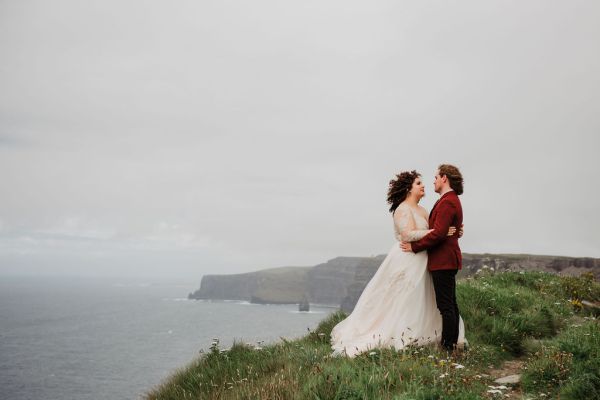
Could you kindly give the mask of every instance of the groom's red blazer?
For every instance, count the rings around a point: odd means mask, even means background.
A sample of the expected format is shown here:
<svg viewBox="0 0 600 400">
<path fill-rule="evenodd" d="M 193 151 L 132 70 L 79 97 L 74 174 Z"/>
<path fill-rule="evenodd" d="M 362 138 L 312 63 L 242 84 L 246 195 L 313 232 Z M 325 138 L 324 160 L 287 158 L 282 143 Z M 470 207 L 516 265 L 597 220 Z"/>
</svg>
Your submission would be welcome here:
<svg viewBox="0 0 600 400">
<path fill-rule="evenodd" d="M 462 269 L 462 257 L 458 242 L 458 230 L 462 224 L 463 218 L 461 203 L 457 195 L 453 190 L 444 194 L 435 204 L 430 212 L 429 221 L 429 227 L 434 230 L 419 240 L 411 243 L 412 250 L 416 253 L 426 249 L 428 253 L 428 259 L 427 266 L 429 271 Z M 446 236 L 451 225 L 457 228 L 457 232 L 450 237 Z"/>
</svg>

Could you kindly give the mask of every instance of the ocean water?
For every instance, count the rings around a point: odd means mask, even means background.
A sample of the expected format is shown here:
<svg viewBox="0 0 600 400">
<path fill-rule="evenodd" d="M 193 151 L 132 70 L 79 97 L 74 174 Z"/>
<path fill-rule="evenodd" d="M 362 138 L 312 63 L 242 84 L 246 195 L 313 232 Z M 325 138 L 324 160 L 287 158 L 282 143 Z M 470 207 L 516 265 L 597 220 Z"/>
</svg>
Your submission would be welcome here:
<svg viewBox="0 0 600 400">
<path fill-rule="evenodd" d="M 312 307 L 310 313 L 300 313 L 294 305 L 257 305 L 241 302 L 186 300 L 187 294 L 197 288 L 197 283 L 186 283 L 78 278 L 0 277 L 0 400 L 137 399 L 172 373 L 198 356 L 200 350 L 209 348 L 214 338 L 219 338 L 222 347 L 228 347 L 236 340 L 252 343 L 260 341 L 277 342 L 281 337 L 292 338 L 304 335 L 308 328 L 312 329 L 334 309 Z"/>
</svg>

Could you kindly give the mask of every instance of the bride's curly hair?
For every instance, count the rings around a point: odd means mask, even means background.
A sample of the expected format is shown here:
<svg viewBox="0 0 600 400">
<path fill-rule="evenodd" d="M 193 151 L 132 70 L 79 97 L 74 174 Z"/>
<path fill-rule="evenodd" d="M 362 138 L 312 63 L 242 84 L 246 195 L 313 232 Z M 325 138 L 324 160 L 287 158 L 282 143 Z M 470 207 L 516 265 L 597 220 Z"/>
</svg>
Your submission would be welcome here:
<svg viewBox="0 0 600 400">
<path fill-rule="evenodd" d="M 401 202 L 402 203 L 406 198 L 411 188 L 413 183 L 421 174 L 420 174 L 414 170 L 412 171 L 405 171 L 400 173 L 396 175 L 396 179 L 390 180 L 387 199 L 387 203 L 391 205 L 389 210 L 392 214 Z"/>
</svg>

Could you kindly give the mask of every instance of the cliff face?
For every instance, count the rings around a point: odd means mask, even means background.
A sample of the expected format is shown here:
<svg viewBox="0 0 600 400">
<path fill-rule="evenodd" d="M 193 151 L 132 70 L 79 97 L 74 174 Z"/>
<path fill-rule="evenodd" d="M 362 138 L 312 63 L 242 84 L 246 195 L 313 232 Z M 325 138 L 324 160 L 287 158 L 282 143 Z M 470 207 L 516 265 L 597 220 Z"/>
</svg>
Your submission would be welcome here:
<svg viewBox="0 0 600 400">
<path fill-rule="evenodd" d="M 312 303 L 335 305 L 339 305 L 347 295 L 349 287 L 355 279 L 357 268 L 363 264 L 365 258 L 361 257 L 338 257 L 313 267 L 308 273 L 308 300 Z"/>
<path fill-rule="evenodd" d="M 600 272 L 600 259 L 537 255 L 519 254 L 475 254 L 463 253 L 463 270 L 460 275 L 471 275 L 484 266 L 492 267 L 497 271 L 512 271 L 531 270 L 570 275 L 578 275 L 585 272 L 591 272 L 599 276 Z"/>
<path fill-rule="evenodd" d="M 379 255 L 379 256 L 368 258 L 364 258 L 361 263 L 357 268 L 353 279 L 347 290 L 347 294 L 340 303 L 340 308 L 347 313 L 351 312 L 365 287 L 385 258 L 385 255 Z"/>
<path fill-rule="evenodd" d="M 245 300 L 257 303 L 299 303 L 305 296 L 310 303 L 340 306 L 346 312 L 352 311 L 365 286 L 375 273 L 386 255 L 380 255 L 376 257 L 338 257 L 313 267 L 285 267 L 233 275 L 207 275 L 202 278 L 200 289 L 188 296 L 192 299 Z M 590 272 L 600 278 L 600 259 L 516 254 L 473 254 L 463 253 L 463 269 L 459 274 L 459 278 L 474 274 L 484 267 L 493 268 L 497 271 L 509 271 L 532 270 L 573 275 Z"/>
<path fill-rule="evenodd" d="M 202 278 L 200 289 L 188 295 L 189 299 L 246 300 L 256 303 L 299 303 L 304 296 L 313 304 L 339 305 L 347 295 L 347 290 L 354 279 L 357 266 L 364 264 L 364 257 L 338 257 L 321 264 L 311 267 L 286 267 L 241 274 L 227 275 L 207 275 Z"/>
<path fill-rule="evenodd" d="M 307 281 L 307 274 L 311 267 L 283 267 L 241 274 L 223 275 L 206 275 L 202 277 L 200 288 L 194 292 L 189 294 L 187 298 L 194 299 L 235 300 L 244 300 L 259 303 L 295 303 L 300 301 L 306 293 Z"/>
<path fill-rule="evenodd" d="M 228 275 L 206 275 L 202 277 L 200 288 L 194 292 L 189 294 L 187 298 L 194 299 L 236 300 L 247 300 L 256 289 L 258 283 L 255 274 L 249 273 L 250 274 Z"/>
</svg>

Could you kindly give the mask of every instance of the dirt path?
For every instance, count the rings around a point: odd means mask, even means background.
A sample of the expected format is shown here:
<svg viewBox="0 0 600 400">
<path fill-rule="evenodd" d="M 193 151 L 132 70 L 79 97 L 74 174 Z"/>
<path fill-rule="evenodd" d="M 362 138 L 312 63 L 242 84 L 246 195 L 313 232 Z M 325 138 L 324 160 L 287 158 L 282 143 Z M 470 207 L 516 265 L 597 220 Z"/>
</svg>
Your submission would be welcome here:
<svg viewBox="0 0 600 400">
<path fill-rule="evenodd" d="M 489 390 L 492 392 L 487 392 L 496 397 L 497 398 L 501 397 L 505 399 L 522 399 L 523 397 L 520 382 L 520 378 L 525 361 L 520 359 L 505 361 L 500 368 L 491 368 L 488 372 L 491 381 Z M 507 377 L 514 377 L 518 376 L 519 378 L 517 383 L 496 383 L 494 380 Z"/>
</svg>

